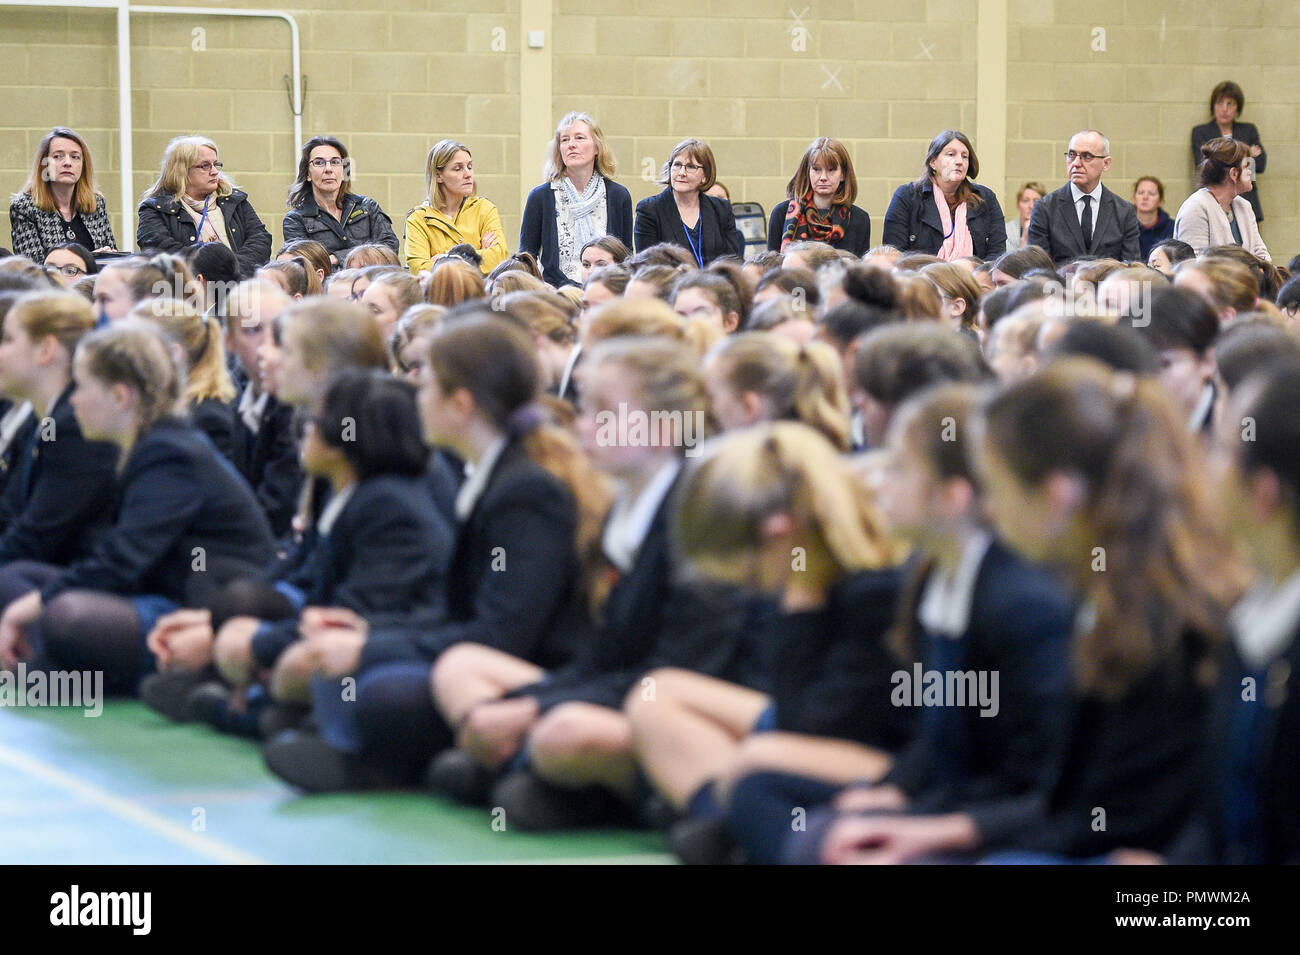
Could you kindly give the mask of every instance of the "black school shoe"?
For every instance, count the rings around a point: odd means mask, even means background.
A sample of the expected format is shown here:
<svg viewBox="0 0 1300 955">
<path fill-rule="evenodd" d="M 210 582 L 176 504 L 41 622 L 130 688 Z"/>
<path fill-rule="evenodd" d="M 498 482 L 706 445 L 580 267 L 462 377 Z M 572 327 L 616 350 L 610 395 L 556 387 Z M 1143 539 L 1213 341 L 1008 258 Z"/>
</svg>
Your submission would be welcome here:
<svg viewBox="0 0 1300 955">
<path fill-rule="evenodd" d="M 309 793 L 319 793 L 403 788 L 404 781 L 372 765 L 359 756 L 337 750 L 316 733 L 297 730 L 286 730 L 264 745 L 262 752 L 267 767 L 282 780 Z"/>
<path fill-rule="evenodd" d="M 425 774 L 425 784 L 434 794 L 446 797 L 463 804 L 483 806 L 487 805 L 493 785 L 499 777 L 497 772 L 481 766 L 462 750 L 451 748 L 440 753 L 431 761 Z"/>
<path fill-rule="evenodd" d="M 149 708 L 175 722 L 186 722 L 190 720 L 186 705 L 189 694 L 198 686 L 212 680 L 212 672 L 208 670 L 176 671 L 151 673 L 142 680 L 139 687 L 140 698 Z"/>
<path fill-rule="evenodd" d="M 632 807 L 604 787 L 589 787 L 582 789 L 565 789 L 551 785 L 529 770 L 518 770 L 504 777 L 492 788 L 488 804 L 504 811 L 505 827 L 528 831 L 552 831 L 611 826 L 635 826 L 638 820 Z"/>
<path fill-rule="evenodd" d="M 746 862 L 743 851 L 736 845 L 721 818 L 686 818 L 669 828 L 668 839 L 671 850 L 687 865 L 740 865 Z"/>
<path fill-rule="evenodd" d="M 191 721 L 205 723 L 222 732 L 263 740 L 270 740 L 283 731 L 303 726 L 310 712 L 308 707 L 276 703 L 263 694 L 250 701 L 248 708 L 240 713 L 230 707 L 233 691 L 223 682 L 212 680 L 194 687 L 186 697 L 185 706 L 187 717 Z"/>
</svg>

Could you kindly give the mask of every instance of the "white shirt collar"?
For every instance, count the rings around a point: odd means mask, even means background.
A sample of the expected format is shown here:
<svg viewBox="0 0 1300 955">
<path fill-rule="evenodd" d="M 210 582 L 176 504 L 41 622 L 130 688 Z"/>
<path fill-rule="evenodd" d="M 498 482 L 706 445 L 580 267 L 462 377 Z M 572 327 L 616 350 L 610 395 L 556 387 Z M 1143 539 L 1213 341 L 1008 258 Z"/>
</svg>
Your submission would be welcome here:
<svg viewBox="0 0 1300 955">
<path fill-rule="evenodd" d="M 1195 434 L 1199 434 L 1209 418 L 1215 399 L 1215 389 L 1212 382 L 1208 381 L 1203 385 L 1200 397 L 1188 421 L 1188 427 Z"/>
<path fill-rule="evenodd" d="M 1078 186 L 1071 181 L 1070 185 L 1072 197 L 1076 207 L 1080 207 L 1081 199 L 1084 194 L 1091 196 L 1093 200 L 1092 205 L 1094 209 L 1094 218 L 1096 214 L 1095 210 L 1099 209 L 1104 187 L 1099 179 L 1097 186 L 1091 192 L 1086 193 Z"/>
<path fill-rule="evenodd" d="M 1257 585 L 1231 611 L 1232 627 L 1237 648 L 1244 662 L 1253 669 L 1262 669 L 1285 652 L 1300 620 L 1300 570 L 1278 586 Z"/>
<path fill-rule="evenodd" d="M 944 635 L 954 639 L 960 638 L 968 629 L 976 581 L 982 563 L 992 542 L 989 532 L 979 531 L 964 546 L 956 569 L 951 575 L 937 567 L 927 579 L 918 609 L 918 617 L 923 627 L 930 633 Z"/>
<path fill-rule="evenodd" d="M 602 548 L 606 557 L 624 574 L 630 569 L 662 503 L 681 469 L 682 463 L 679 459 L 673 459 L 658 470 L 635 498 L 630 500 L 626 493 L 620 492 L 613 505 L 602 536 Z"/>
<path fill-rule="evenodd" d="M 259 432 L 261 420 L 269 398 L 269 392 L 264 391 L 254 400 L 253 395 L 253 387 L 250 382 L 242 393 L 236 410 L 247 429 L 255 435 Z"/>
<path fill-rule="evenodd" d="M 30 401 L 24 401 L 11 407 L 0 419 L 0 452 L 8 448 L 27 419 L 33 412 L 33 407 Z"/>
<path fill-rule="evenodd" d="M 466 479 L 458 492 L 455 503 L 455 513 L 458 521 L 464 522 L 468 517 L 485 491 L 492 472 L 507 443 L 507 439 L 503 436 L 495 441 L 476 463 L 467 462 L 465 466 Z"/>
<path fill-rule="evenodd" d="M 344 509 L 354 492 L 356 487 L 355 482 L 334 493 L 324 507 L 317 522 L 316 528 L 319 536 L 326 537 L 331 533 L 334 524 Z"/>
</svg>

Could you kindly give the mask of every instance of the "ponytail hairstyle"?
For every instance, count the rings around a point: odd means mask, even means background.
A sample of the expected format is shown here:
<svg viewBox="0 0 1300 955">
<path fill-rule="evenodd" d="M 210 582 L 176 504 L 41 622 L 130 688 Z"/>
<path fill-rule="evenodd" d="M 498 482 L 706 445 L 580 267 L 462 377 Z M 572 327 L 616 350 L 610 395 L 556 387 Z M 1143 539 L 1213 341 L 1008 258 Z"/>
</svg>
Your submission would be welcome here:
<svg viewBox="0 0 1300 955">
<path fill-rule="evenodd" d="M 188 402 L 197 402 L 212 399 L 225 403 L 231 402 L 239 395 L 227 367 L 222 331 L 216 321 L 187 302 L 161 298 L 138 303 L 129 316 L 155 322 L 168 339 L 180 347 L 185 357 L 184 371 L 186 380 L 184 396 Z"/>
<path fill-rule="evenodd" d="M 834 348 L 822 342 L 811 342 L 802 346 L 785 337 L 757 332 L 747 332 L 722 340 L 709 354 L 715 366 L 734 392 L 756 392 L 768 404 L 770 420 L 799 420 L 820 432 L 841 453 L 850 450 L 849 403 L 843 379 L 843 365 Z"/>
<path fill-rule="evenodd" d="M 759 578 L 759 565 L 764 547 L 763 526 L 767 518 L 782 513 L 790 515 L 800 543 L 809 551 L 826 555 L 836 580 L 857 572 L 895 565 L 904 557 L 905 549 L 888 535 L 870 490 L 851 470 L 845 458 L 817 432 L 799 422 L 773 422 L 722 435 L 714 449 L 687 472 L 681 487 L 672 527 L 675 547 L 686 567 L 694 576 L 752 586 Z"/>
<path fill-rule="evenodd" d="M 94 329 L 96 320 L 92 307 L 81 295 L 70 292 L 28 294 L 18 298 L 0 322 L 18 323 L 32 342 L 37 342 L 48 336 L 53 336 L 66 353 L 65 370 L 70 370 L 72 357 L 80 340 Z"/>
<path fill-rule="evenodd" d="M 1158 381 L 1112 372 L 1088 359 L 1061 359 L 1030 378 L 994 395 L 984 408 L 984 446 L 994 452 L 1024 488 L 1038 488 L 1053 472 L 1076 475 L 1086 488 L 1079 516 L 1095 546 L 1081 551 L 1066 569 L 1071 581 L 1096 612 L 1095 625 L 1075 639 L 1074 660 L 1078 684 L 1085 694 L 1117 699 L 1153 670 L 1187 673 L 1204 686 L 1213 680 L 1215 646 L 1225 632 L 1227 612 L 1244 590 L 1244 576 L 1224 535 L 1203 480 L 1204 464 L 1182 418 Z M 1093 570 L 1098 546 L 1106 559 L 1105 573 Z"/>
<path fill-rule="evenodd" d="M 424 444 L 414 385 L 376 369 L 344 368 L 332 379 L 323 396 L 314 420 L 317 435 L 328 446 L 341 452 L 359 481 L 386 475 L 417 477 L 424 473 L 428 463 L 428 450 Z"/>
<path fill-rule="evenodd" d="M 86 371 L 105 385 L 125 384 L 137 395 L 136 420 L 138 431 L 141 435 L 159 421 L 177 415 L 181 409 L 181 377 L 170 350 L 153 323 L 129 319 L 87 334 L 79 343 L 76 354 Z M 119 469 L 125 466 L 126 458 L 125 454 L 119 462 Z"/>
<path fill-rule="evenodd" d="M 574 546 L 581 568 L 584 587 L 589 595 L 594 593 L 600 559 L 600 537 L 613 495 L 608 479 L 591 464 L 572 434 L 548 423 L 545 411 L 540 406 L 542 375 L 531 334 L 525 325 L 513 319 L 489 313 L 441 323 L 431 338 L 427 365 L 438 388 L 448 395 L 463 387 L 471 394 L 479 411 L 510 440 L 519 440 L 530 459 L 561 482 L 576 502 L 577 520 Z"/>
<path fill-rule="evenodd" d="M 319 294 L 325 278 L 329 277 L 334 267 L 330 260 L 329 250 L 322 244 L 314 240 L 300 239 L 285 243 L 276 254 L 276 258 L 288 254 L 301 261 L 310 274 L 309 279 L 314 290 L 309 294 Z"/>
</svg>

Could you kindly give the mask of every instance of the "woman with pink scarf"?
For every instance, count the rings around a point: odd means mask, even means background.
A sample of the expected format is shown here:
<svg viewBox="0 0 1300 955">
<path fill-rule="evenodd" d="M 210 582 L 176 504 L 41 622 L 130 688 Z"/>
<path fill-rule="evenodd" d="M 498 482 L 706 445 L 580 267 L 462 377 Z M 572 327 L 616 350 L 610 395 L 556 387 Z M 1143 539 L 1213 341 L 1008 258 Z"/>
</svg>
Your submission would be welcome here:
<svg viewBox="0 0 1300 955">
<path fill-rule="evenodd" d="M 985 260 L 993 260 L 1005 251 L 1006 233 L 1001 206 L 992 190 L 973 181 L 978 176 L 979 164 L 973 145 L 965 134 L 956 130 L 945 130 L 933 139 L 926 155 L 921 178 L 897 188 L 885 217 L 883 242 L 904 251 L 933 254 L 948 262 L 974 255 Z"/>
</svg>

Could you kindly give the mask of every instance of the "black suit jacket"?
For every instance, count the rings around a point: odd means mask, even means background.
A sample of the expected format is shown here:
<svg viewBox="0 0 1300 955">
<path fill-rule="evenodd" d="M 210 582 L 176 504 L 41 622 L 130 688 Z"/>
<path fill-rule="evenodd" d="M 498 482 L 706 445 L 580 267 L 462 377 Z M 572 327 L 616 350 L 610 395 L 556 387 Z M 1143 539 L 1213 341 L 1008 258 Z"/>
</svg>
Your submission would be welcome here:
<svg viewBox="0 0 1300 955">
<path fill-rule="evenodd" d="M 1036 202 L 1029 225 L 1028 242 L 1043 248 L 1058 266 L 1080 257 L 1111 258 L 1126 262 L 1138 261 L 1141 257 L 1140 246 L 1140 229 L 1134 206 L 1103 186 L 1098 211 L 1094 211 L 1094 227 L 1091 246 L 1085 246 L 1081 227 L 1072 194 L 1071 185 L 1067 184 Z"/>
<path fill-rule="evenodd" d="M 446 611 L 431 619 L 412 619 L 403 623 L 373 627 L 362 655 L 362 669 L 390 660 L 433 659 L 459 641 L 480 643 L 548 668 L 571 660 L 590 629 L 575 544 L 577 513 L 572 495 L 558 479 L 531 460 L 517 439 L 506 446 L 492 471 L 486 489 L 458 530 L 448 573 Z"/>
<path fill-rule="evenodd" d="M 164 419 L 139 436 L 120 474 L 115 522 L 88 556 L 74 564 L 41 591 L 45 601 L 68 589 L 91 589 L 124 596 L 159 595 L 188 606 L 205 605 L 222 585 L 240 577 L 262 577 L 274 557 L 274 543 L 268 522 L 244 480 L 201 432 L 182 420 Z"/>
<path fill-rule="evenodd" d="M 0 501 L 0 517 L 5 531 L 0 536 L 0 564 L 22 559 L 64 565 L 86 555 L 108 522 L 113 508 L 118 446 L 84 439 L 69 400 L 72 390 L 71 385 L 57 398 L 49 414 L 49 428 L 44 421 L 29 435 L 22 452 L 24 460 L 19 461 Z"/>
<path fill-rule="evenodd" d="M 1261 152 L 1255 159 L 1256 172 L 1262 174 L 1266 169 L 1267 155 L 1264 150 L 1256 127 L 1250 123 L 1235 122 L 1233 126 L 1231 137 L 1249 146 L 1260 146 Z M 1210 140 L 1221 136 L 1217 123 L 1213 121 L 1193 127 L 1191 135 L 1191 146 L 1194 168 L 1198 170 L 1202 160 L 1201 147 Z M 1253 209 L 1257 222 L 1263 222 L 1263 215 L 1259 197 L 1259 184 L 1257 179 L 1251 191 L 1245 194 Z"/>
<path fill-rule="evenodd" d="M 914 182 L 897 187 L 886 213 L 882 241 L 903 251 L 936 255 L 942 246 L 944 237 L 939 210 L 935 204 L 932 180 L 919 186 Z M 1005 251 L 1006 228 L 998 198 L 987 186 L 971 183 L 982 202 L 975 208 L 968 210 L 967 227 L 971 236 L 973 254 L 987 260 L 995 259 Z"/>
<path fill-rule="evenodd" d="M 316 538 L 307 559 L 288 576 L 288 581 L 304 593 L 307 606 L 343 606 L 367 618 L 373 623 L 384 616 L 441 612 L 446 598 L 445 577 L 452 550 L 452 530 L 434 507 L 423 478 L 386 475 L 362 481 L 342 509 L 328 535 Z M 275 621 L 253 639 L 253 654 L 263 666 L 271 666 L 280 653 L 297 639 L 297 619 Z"/>
<path fill-rule="evenodd" d="M 670 666 L 688 669 L 751 686 L 759 679 L 761 663 L 753 630 L 745 626 L 752 606 L 749 595 L 735 588 L 687 587 L 675 585 L 669 530 L 674 495 L 671 489 L 662 501 L 630 569 L 619 578 L 601 608 L 597 634 L 574 664 L 554 673 L 540 683 L 516 691 L 511 695 L 536 697 L 542 710 L 573 700 L 619 709 L 637 678 L 654 668 Z"/>
<path fill-rule="evenodd" d="M 636 205 L 635 246 L 638 252 L 658 243 L 669 242 L 690 250 L 690 244 L 670 187 L 659 194 L 642 200 Z M 705 266 L 714 259 L 726 255 L 743 256 L 743 247 L 736 246 L 738 233 L 730 203 L 720 198 L 700 194 L 701 254 Z"/>
<path fill-rule="evenodd" d="M 279 402 L 274 396 L 269 396 L 256 435 L 250 431 L 237 412 L 232 409 L 233 446 L 231 460 L 249 483 L 265 513 L 277 538 L 285 536 L 290 529 L 302 483 L 298 444 L 294 432 L 292 407 Z"/>
</svg>

